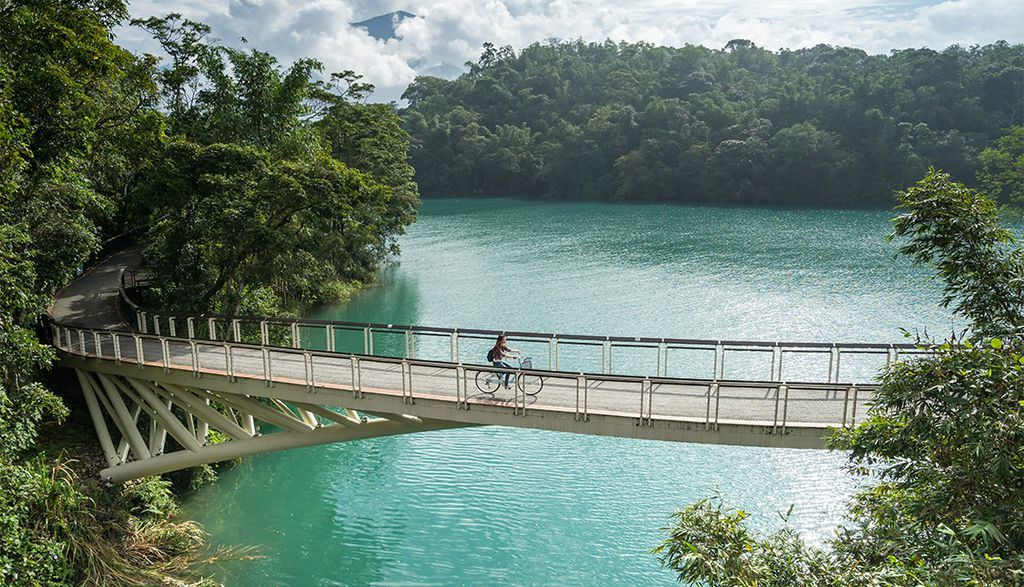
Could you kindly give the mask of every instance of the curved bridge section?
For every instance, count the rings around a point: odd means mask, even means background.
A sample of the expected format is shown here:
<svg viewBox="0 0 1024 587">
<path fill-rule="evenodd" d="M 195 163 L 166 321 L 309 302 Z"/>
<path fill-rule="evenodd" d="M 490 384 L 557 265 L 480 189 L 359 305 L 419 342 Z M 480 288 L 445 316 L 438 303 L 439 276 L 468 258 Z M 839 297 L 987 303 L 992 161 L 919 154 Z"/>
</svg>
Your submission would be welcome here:
<svg viewBox="0 0 1024 587">
<path fill-rule="evenodd" d="M 476 382 L 501 370 L 463 360 L 483 355 L 498 332 L 388 325 L 209 316 L 188 318 L 147 315 L 130 300 L 123 274 L 110 301 L 119 305 L 124 324 L 117 328 L 91 327 L 55 316 L 51 333 L 64 365 L 76 371 L 108 465 L 101 473 L 108 480 L 121 481 L 254 454 L 311 445 L 466 426 L 499 425 L 656 440 L 821 449 L 828 428 L 853 425 L 864 414 L 874 387 L 847 380 L 858 364 L 869 376 L 901 353 L 918 352 L 911 346 L 849 344 L 784 343 L 580 336 L 534 333 L 507 333 L 515 345 L 534 355 L 542 368 L 514 369 L 515 380 L 534 382 L 486 394 Z M 736 374 L 763 373 L 760 379 L 744 380 Z M 688 376 L 684 371 L 704 369 L 703 376 Z M 799 382 L 786 379 L 810 373 Z"/>
</svg>

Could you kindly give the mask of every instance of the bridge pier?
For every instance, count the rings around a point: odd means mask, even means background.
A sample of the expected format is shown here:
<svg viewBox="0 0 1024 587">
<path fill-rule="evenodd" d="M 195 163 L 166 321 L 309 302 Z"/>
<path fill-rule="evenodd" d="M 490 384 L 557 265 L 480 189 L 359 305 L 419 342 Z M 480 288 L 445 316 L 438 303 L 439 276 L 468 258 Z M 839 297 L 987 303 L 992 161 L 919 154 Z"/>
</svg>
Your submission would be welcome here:
<svg viewBox="0 0 1024 587">
<path fill-rule="evenodd" d="M 310 402 L 255 398 L 239 393 L 214 392 L 200 387 L 188 387 L 168 382 L 155 382 L 142 378 L 75 368 L 107 465 L 100 473 L 105 480 L 118 482 L 264 453 L 316 445 L 386 436 L 469 426 L 474 424 L 421 418 L 399 414 L 381 413 L 372 419 L 359 416 L 348 408 L 341 413 Z M 209 430 L 217 430 L 231 439 L 217 444 L 208 444 Z M 281 429 L 268 434 L 258 433 L 257 420 Z M 108 421 L 121 435 L 116 449 Z M 165 453 L 167 433 L 174 439 L 174 449 Z M 140 429 L 149 428 L 149 443 L 143 439 Z M 224 412 L 217 410 L 213 403 L 222 405 Z"/>
</svg>

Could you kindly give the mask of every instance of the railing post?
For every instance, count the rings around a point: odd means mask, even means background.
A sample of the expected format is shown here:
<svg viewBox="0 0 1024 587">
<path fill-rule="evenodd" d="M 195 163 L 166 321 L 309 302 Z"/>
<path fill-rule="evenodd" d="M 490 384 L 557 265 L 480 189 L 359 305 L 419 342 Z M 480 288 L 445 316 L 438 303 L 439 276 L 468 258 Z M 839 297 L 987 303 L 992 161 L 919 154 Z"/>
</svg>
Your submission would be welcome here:
<svg viewBox="0 0 1024 587">
<path fill-rule="evenodd" d="M 454 333 L 455 341 L 455 357 L 454 362 L 461 363 L 460 344 L 460 338 L 457 328 Z"/>
<path fill-rule="evenodd" d="M 724 379 L 724 370 L 725 346 L 720 340 L 716 347 L 716 361 L 718 369 L 718 374 L 714 376 L 714 380 Z M 717 419 L 716 421 L 716 431 L 717 429 Z"/>
<path fill-rule="evenodd" d="M 305 371 L 307 391 L 311 393 L 315 385 L 312 356 L 310 352 L 304 352 L 303 356 Z"/>
<path fill-rule="evenodd" d="M 361 397 L 361 368 L 359 359 L 355 356 L 351 356 L 350 359 L 351 367 L 352 387 L 353 397 L 357 398 Z"/>
<path fill-rule="evenodd" d="M 154 328 L 153 333 L 157 336 L 161 336 L 161 332 L 159 319 L 159 315 L 154 315 L 152 316 Z"/>
<path fill-rule="evenodd" d="M 457 331 L 453 331 L 449 337 L 450 349 L 450 353 L 449 362 L 456 363 L 455 356 L 455 340 Z"/>
<path fill-rule="evenodd" d="M 191 357 L 192 367 L 193 372 L 196 378 L 200 378 L 200 369 L 201 367 L 198 354 L 198 350 L 197 345 L 193 338 L 189 340 Z"/>
<path fill-rule="evenodd" d="M 148 328 L 147 324 L 146 311 L 138 311 L 138 317 L 141 333 L 148 333 Z"/>
<path fill-rule="evenodd" d="M 170 373 L 170 358 L 169 351 L 168 342 L 165 338 L 161 337 L 159 341 L 161 349 L 161 356 L 164 372 L 165 373 Z"/>
<path fill-rule="evenodd" d="M 581 416 L 580 407 L 580 392 L 582 387 L 584 390 L 587 384 L 585 375 L 582 373 L 580 373 L 577 378 L 576 383 L 576 397 L 575 412 L 574 416 L 576 421 L 579 421 Z"/>
<path fill-rule="evenodd" d="M 858 394 L 859 390 L 856 385 L 852 387 L 853 397 L 852 409 L 851 418 L 851 427 L 856 427 L 857 408 Z"/>
<path fill-rule="evenodd" d="M 236 380 L 234 375 L 233 362 L 233 357 L 232 346 L 228 343 L 224 341 L 223 346 L 225 353 L 225 361 L 228 379 L 233 382 Z"/>
<path fill-rule="evenodd" d="M 334 353 L 336 344 L 335 342 L 334 325 L 328 324 L 326 328 L 327 344 L 327 350 Z"/>
<path fill-rule="evenodd" d="M 653 392 L 654 385 L 653 382 L 648 379 L 646 379 L 648 391 L 647 397 L 648 401 L 647 410 L 647 426 L 653 426 L 652 420 Z"/>
<path fill-rule="evenodd" d="M 468 410 L 468 389 L 466 386 L 467 379 L 465 366 L 464 368 L 461 364 L 455 367 L 456 379 L 457 406 L 461 409 Z M 461 396 L 460 393 L 460 386 L 461 388 Z"/>
<path fill-rule="evenodd" d="M 832 343 L 829 350 L 828 378 L 828 383 L 833 383 L 833 371 L 836 349 L 835 343 Z"/>
<path fill-rule="evenodd" d="M 85 334 L 83 330 L 79 329 L 78 334 L 80 349 L 80 354 L 83 356 L 87 356 L 85 341 Z"/>
<path fill-rule="evenodd" d="M 403 404 L 408 403 L 407 398 L 408 391 L 407 388 L 407 382 L 406 375 L 407 363 L 403 360 L 400 364 L 402 384 L 402 392 Z"/>
<path fill-rule="evenodd" d="M 370 335 L 370 331 L 369 327 L 363 327 L 364 341 L 364 350 L 363 355 L 370 355 L 370 345 L 369 341 Z"/>
<path fill-rule="evenodd" d="M 775 388 L 774 414 L 773 419 L 772 433 L 775 434 L 778 427 L 780 396 L 781 386 Z"/>
<path fill-rule="evenodd" d="M 518 396 L 521 397 L 521 405 L 519 414 L 525 417 L 527 408 L 526 399 L 527 396 L 524 389 L 520 389 L 519 383 L 521 376 L 521 372 L 516 372 L 517 379 L 516 384 L 514 388 L 514 396 Z"/>
<path fill-rule="evenodd" d="M 186 317 L 187 336 L 190 340 L 195 338 L 194 317 Z"/>
<path fill-rule="evenodd" d="M 844 429 L 846 427 L 847 419 L 847 415 L 849 412 L 849 408 L 850 388 L 847 388 L 845 392 L 844 399 L 842 420 L 841 425 Z"/>
<path fill-rule="evenodd" d="M 141 372 L 143 365 L 141 364 L 145 363 L 145 354 L 142 350 L 142 340 L 136 333 L 135 338 L 135 362 L 138 366 L 138 367 Z"/>
<path fill-rule="evenodd" d="M 269 353 L 269 350 L 267 350 L 267 384 L 269 387 L 273 387 L 273 379 L 274 375 L 272 357 Z"/>
<path fill-rule="evenodd" d="M 584 377 L 584 382 L 583 409 L 583 421 L 587 422 L 589 421 L 588 400 L 589 382 Z"/>
<path fill-rule="evenodd" d="M 119 336 L 115 331 L 112 335 L 114 350 L 114 355 L 115 365 L 121 365 L 121 350 L 119 340 L 118 341 Z M 58 339 L 59 342 L 59 336 Z"/>
<path fill-rule="evenodd" d="M 209 340 L 217 340 L 216 323 L 215 318 L 211 317 L 207 319 L 208 332 L 208 336 Z"/>
<path fill-rule="evenodd" d="M 773 350 L 773 363 L 775 363 L 776 361 L 775 357 L 778 357 L 777 361 L 777 366 L 778 370 L 777 375 L 773 372 L 773 379 L 776 381 L 781 381 L 783 380 L 782 376 L 783 360 L 784 355 L 783 350 L 777 342 Z"/>
<path fill-rule="evenodd" d="M 411 355 L 410 342 L 410 331 L 407 327 L 404 332 L 405 341 L 405 351 L 404 358 L 408 359 Z"/>
<path fill-rule="evenodd" d="M 408 404 L 414 404 L 415 402 L 413 394 L 413 365 L 407 363 L 408 371 L 408 378 L 409 400 Z"/>
<path fill-rule="evenodd" d="M 292 342 L 292 346 L 296 349 L 301 348 L 300 338 L 300 334 L 298 322 L 294 322 L 291 324 Z"/>
<path fill-rule="evenodd" d="M 646 378 L 640 381 L 640 405 L 639 420 L 637 425 L 643 425 L 644 417 L 644 397 L 645 389 L 649 389 L 650 380 Z"/>
<path fill-rule="evenodd" d="M 272 379 L 270 369 L 270 357 L 269 350 L 265 347 L 261 347 L 261 351 L 263 366 L 263 372 L 265 384 L 267 387 L 271 387 L 271 383 Z"/>
<path fill-rule="evenodd" d="M 169 333 L 171 337 L 176 337 L 176 317 L 172 316 L 168 318 L 169 329 Z"/>
<path fill-rule="evenodd" d="M 837 345 L 836 349 L 835 372 L 835 383 L 840 383 L 841 357 L 841 350 Z"/>
<path fill-rule="evenodd" d="M 99 332 L 93 330 L 94 352 L 94 356 L 101 359 L 103 358 L 101 340 Z"/>
<path fill-rule="evenodd" d="M 706 411 L 705 426 L 705 430 L 710 430 L 711 420 L 711 400 L 714 389 L 717 384 L 713 383 L 709 383 L 708 388 L 706 394 Z"/>
<path fill-rule="evenodd" d="M 269 330 L 268 325 L 266 320 L 260 320 L 260 326 L 261 346 L 269 346 Z"/>
<path fill-rule="evenodd" d="M 717 431 L 719 430 L 719 416 L 720 394 L 720 386 L 717 384 L 714 385 L 715 395 L 715 409 L 714 430 Z"/>
<path fill-rule="evenodd" d="M 787 384 L 783 384 L 783 413 L 781 429 L 782 434 L 785 435 L 786 433 L 786 428 L 788 412 L 788 392 L 789 388 Z"/>
<path fill-rule="evenodd" d="M 234 342 L 242 342 L 241 338 L 240 325 L 240 320 L 234 317 L 231 322 L 233 339 L 234 339 Z"/>
</svg>

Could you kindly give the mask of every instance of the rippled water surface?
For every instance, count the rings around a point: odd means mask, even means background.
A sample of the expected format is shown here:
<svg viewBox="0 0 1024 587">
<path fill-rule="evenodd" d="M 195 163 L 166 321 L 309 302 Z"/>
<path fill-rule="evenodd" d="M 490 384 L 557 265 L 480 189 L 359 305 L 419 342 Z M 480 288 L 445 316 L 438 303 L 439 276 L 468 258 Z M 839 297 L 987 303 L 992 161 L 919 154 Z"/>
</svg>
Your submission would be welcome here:
<svg viewBox="0 0 1024 587">
<path fill-rule="evenodd" d="M 204 524 L 217 544 L 260 544 L 265 559 L 229 565 L 220 576 L 230 585 L 672 585 L 674 580 L 648 552 L 663 536 L 660 530 L 674 509 L 716 492 L 753 514 L 754 525 L 764 529 L 780 526 L 779 512 L 794 506 L 789 522 L 814 543 L 826 540 L 840 519 L 854 483 L 842 470 L 843 457 L 825 452 L 675 444 L 503 428 L 477 428 L 426 433 L 296 450 L 250 459 L 189 499 L 186 512 Z M 315 317 L 394 323 L 599 334 L 722 339 L 900 341 L 899 327 L 946 333 L 952 326 L 947 312 L 937 307 L 938 284 L 904 262 L 892 260 L 893 247 L 885 243 L 889 212 L 749 209 L 593 204 L 556 204 L 494 199 L 425 201 L 418 221 L 401 240 L 401 261 L 344 307 L 321 309 Z"/>
</svg>

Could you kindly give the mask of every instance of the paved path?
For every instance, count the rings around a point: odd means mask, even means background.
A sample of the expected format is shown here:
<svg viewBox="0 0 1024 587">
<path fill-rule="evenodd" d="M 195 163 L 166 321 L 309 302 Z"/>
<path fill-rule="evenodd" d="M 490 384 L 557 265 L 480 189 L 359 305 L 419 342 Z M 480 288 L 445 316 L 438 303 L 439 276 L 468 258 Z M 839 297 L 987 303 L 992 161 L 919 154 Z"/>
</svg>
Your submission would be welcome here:
<svg viewBox="0 0 1024 587">
<path fill-rule="evenodd" d="M 130 328 L 118 312 L 117 292 L 121 268 L 134 269 L 140 266 L 143 246 L 135 245 L 112 255 L 94 266 L 75 279 L 57 294 L 50 310 L 51 315 L 58 323 L 80 327 L 113 330 Z"/>
</svg>

